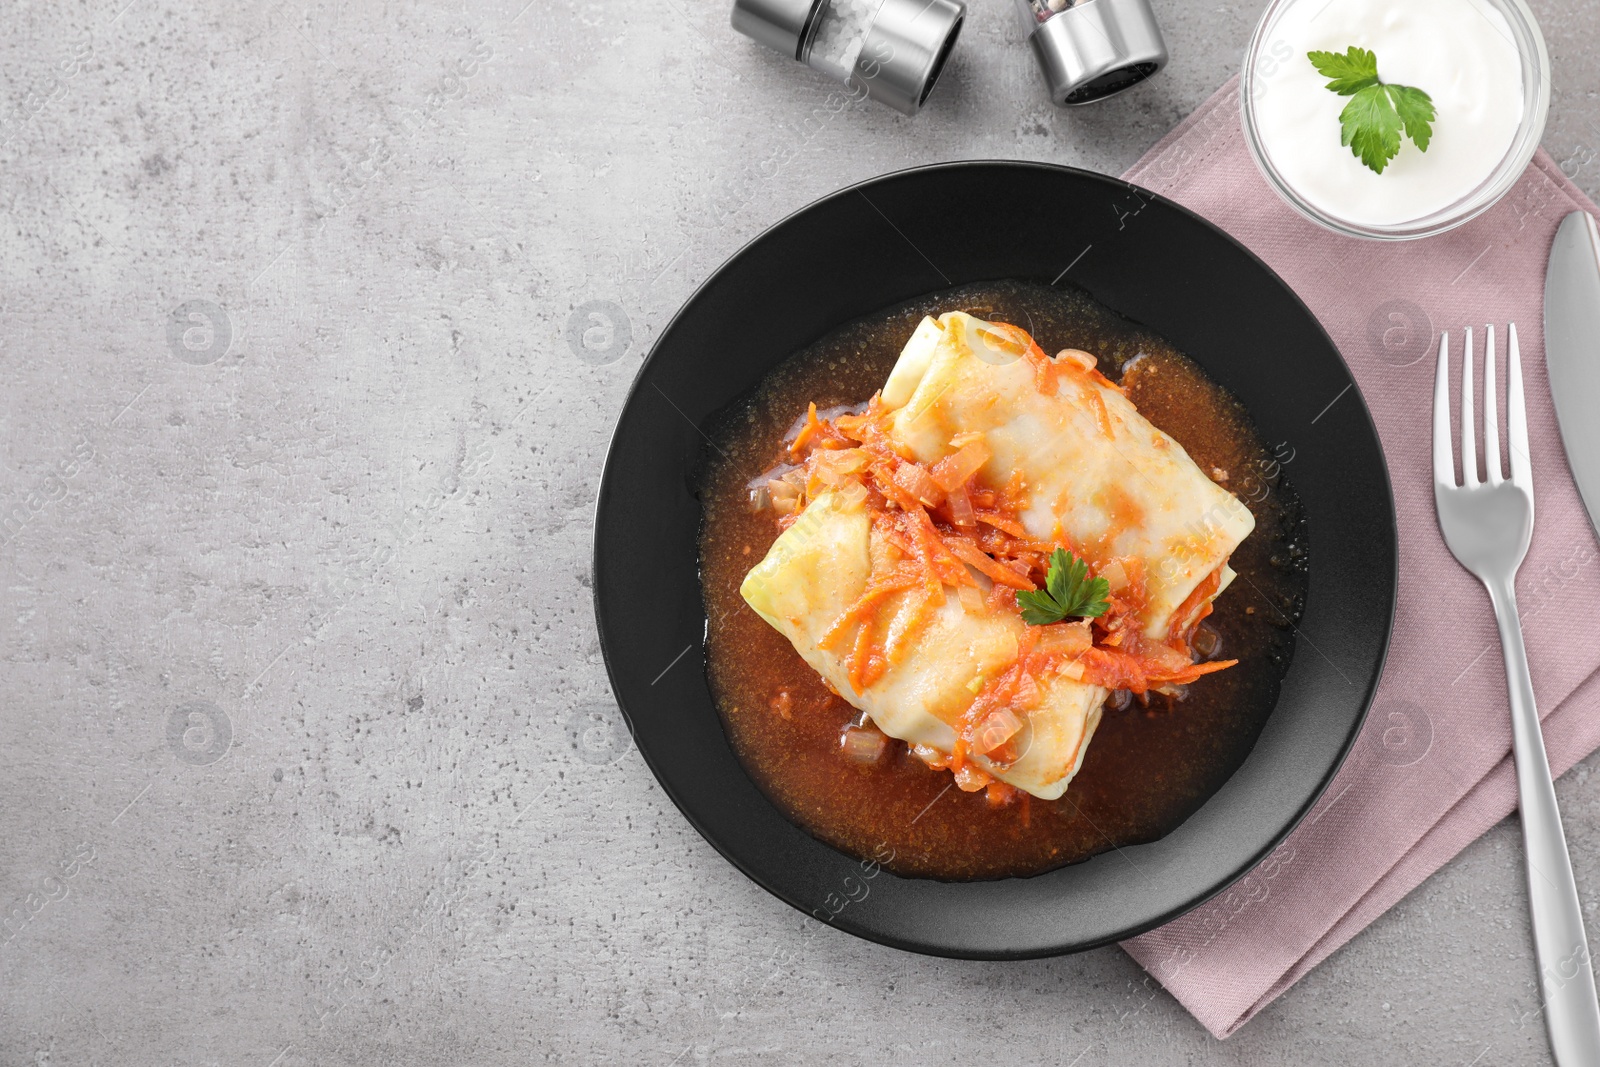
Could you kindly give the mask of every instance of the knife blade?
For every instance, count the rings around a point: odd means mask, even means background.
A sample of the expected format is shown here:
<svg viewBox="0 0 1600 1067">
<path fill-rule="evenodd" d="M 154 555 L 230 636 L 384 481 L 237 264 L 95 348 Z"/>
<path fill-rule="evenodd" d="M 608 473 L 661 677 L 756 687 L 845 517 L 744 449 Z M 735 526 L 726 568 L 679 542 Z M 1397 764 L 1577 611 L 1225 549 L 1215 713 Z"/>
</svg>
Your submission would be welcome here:
<svg viewBox="0 0 1600 1067">
<path fill-rule="evenodd" d="M 1593 526 L 1600 534 L 1600 235 L 1594 217 L 1582 210 L 1567 215 L 1558 228 L 1548 262 L 1545 292 L 1545 358 L 1561 436 L 1572 474 Z"/>
</svg>

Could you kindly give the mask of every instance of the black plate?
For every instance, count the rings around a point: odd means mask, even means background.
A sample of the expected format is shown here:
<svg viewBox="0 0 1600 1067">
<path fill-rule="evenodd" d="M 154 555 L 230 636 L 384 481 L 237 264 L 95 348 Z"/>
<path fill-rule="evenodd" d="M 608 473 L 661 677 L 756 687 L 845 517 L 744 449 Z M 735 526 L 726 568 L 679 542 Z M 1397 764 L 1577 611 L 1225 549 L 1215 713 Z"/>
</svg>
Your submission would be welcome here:
<svg viewBox="0 0 1600 1067">
<path fill-rule="evenodd" d="M 1375 426 L 1340 355 L 1305 305 L 1261 261 L 1209 223 L 1152 193 L 1102 175 L 1042 164 L 972 161 L 897 172 L 826 197 L 770 228 L 711 276 L 672 320 L 641 368 L 613 436 L 597 503 L 593 590 L 601 642 L 613 688 L 645 760 L 684 815 L 729 861 L 779 898 L 860 936 L 904 949 L 967 958 L 1029 958 L 1086 949 L 1146 931 L 1202 903 L 1244 874 L 1284 838 L 1321 795 L 1355 740 L 1381 672 L 1392 623 L 1397 576 L 1396 517 Z M 1244 765 L 1201 809 L 1167 837 L 1037 876 L 959 884 L 879 874 L 862 884 L 858 862 L 809 836 L 774 807 L 746 774 L 725 737 L 703 670 L 704 613 L 697 571 L 695 472 L 706 442 L 699 427 L 755 384 L 778 362 L 850 320 L 952 285 L 1007 278 L 1053 282 L 1070 266 L 1070 279 L 1109 307 L 1167 337 L 1245 404 L 1268 442 L 1289 441 L 1295 450 L 1291 476 L 1307 511 L 1311 567 L 1306 607 L 1280 700 Z"/>
</svg>

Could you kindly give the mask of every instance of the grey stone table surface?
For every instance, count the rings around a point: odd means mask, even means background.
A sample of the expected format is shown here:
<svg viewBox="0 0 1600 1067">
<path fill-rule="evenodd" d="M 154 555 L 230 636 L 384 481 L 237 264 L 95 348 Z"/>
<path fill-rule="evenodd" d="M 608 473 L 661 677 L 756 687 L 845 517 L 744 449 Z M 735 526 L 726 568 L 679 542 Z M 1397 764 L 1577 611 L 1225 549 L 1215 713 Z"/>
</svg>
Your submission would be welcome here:
<svg viewBox="0 0 1600 1067">
<path fill-rule="evenodd" d="M 0 1065 L 677 1063 L 1499 1064 L 1543 1062 L 1515 826 L 1503 823 L 1227 1042 L 1215 1041 L 1117 948 L 1020 965 L 928 960 L 821 930 L 726 865 L 675 811 L 631 746 L 608 692 L 589 601 L 591 510 L 611 424 L 643 355 L 677 305 L 723 259 L 777 218 L 841 185 L 914 163 L 983 156 L 1051 160 L 1119 173 L 1235 70 L 1260 4 L 1155 2 L 1175 58 L 1160 77 L 1114 101 L 1068 114 L 1050 107 L 1006 0 L 978 0 L 942 85 L 917 119 L 841 99 L 827 82 L 731 33 L 723 1 L 526 0 L 281 3 L 148 0 L 4 0 L 0 10 L 0 672 Z M 1557 71 L 1547 148 L 1592 196 L 1600 191 L 1600 3 L 1536 0 Z M 1581 883 L 1600 888 L 1600 797 L 1589 760 L 1559 783 Z"/>
</svg>

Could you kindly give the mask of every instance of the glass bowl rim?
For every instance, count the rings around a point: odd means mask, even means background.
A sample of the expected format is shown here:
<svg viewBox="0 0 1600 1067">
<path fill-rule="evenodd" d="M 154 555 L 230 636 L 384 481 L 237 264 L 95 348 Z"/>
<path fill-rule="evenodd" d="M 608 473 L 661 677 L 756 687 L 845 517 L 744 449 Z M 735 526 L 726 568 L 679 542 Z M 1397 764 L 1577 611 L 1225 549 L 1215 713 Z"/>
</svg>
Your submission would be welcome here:
<svg viewBox="0 0 1600 1067">
<path fill-rule="evenodd" d="M 1547 45 L 1538 22 L 1525 0 L 1481 0 L 1506 16 L 1512 28 L 1523 64 L 1525 89 L 1530 71 L 1534 80 L 1532 99 L 1525 92 L 1523 115 L 1509 149 L 1481 184 L 1461 199 L 1420 218 L 1399 223 L 1373 225 L 1358 223 L 1329 214 L 1301 197 L 1273 165 L 1256 129 L 1253 103 L 1256 70 L 1269 29 L 1287 8 L 1310 0 L 1271 0 L 1258 20 L 1247 45 L 1239 79 L 1240 115 L 1246 145 L 1259 171 L 1276 193 L 1299 214 L 1336 233 L 1379 240 L 1407 240 L 1436 235 L 1463 225 L 1493 207 L 1520 178 L 1539 147 L 1548 116 L 1552 71 Z M 1531 42 L 1532 55 L 1524 43 Z"/>
</svg>

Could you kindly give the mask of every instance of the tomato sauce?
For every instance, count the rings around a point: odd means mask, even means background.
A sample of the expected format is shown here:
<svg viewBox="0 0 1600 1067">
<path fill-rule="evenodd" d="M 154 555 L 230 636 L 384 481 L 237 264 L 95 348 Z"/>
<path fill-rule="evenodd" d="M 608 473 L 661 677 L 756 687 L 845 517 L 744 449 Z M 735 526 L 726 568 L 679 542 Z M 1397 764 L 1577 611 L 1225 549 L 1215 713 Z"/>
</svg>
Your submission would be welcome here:
<svg viewBox="0 0 1600 1067">
<path fill-rule="evenodd" d="M 1307 540 L 1302 510 L 1285 474 L 1294 456 L 1288 444 L 1262 442 L 1243 407 L 1170 344 L 1076 291 L 1014 281 L 955 288 L 847 325 L 784 362 L 717 421 L 701 477 L 700 567 L 708 620 L 706 672 L 730 741 L 750 776 L 785 815 L 819 839 L 856 858 L 870 857 L 898 874 L 961 880 L 1037 874 L 1124 845 L 1156 840 L 1179 825 L 1214 793 L 1246 757 L 1277 699 L 1306 590 Z M 860 714 L 828 688 L 785 639 L 745 604 L 737 589 L 749 569 L 762 559 L 779 533 L 772 511 L 751 511 L 747 483 L 779 459 L 784 435 L 813 401 L 821 409 L 860 404 L 880 388 L 920 317 L 952 310 L 1022 326 L 1049 353 L 1073 347 L 1096 355 L 1101 373 L 1121 383 L 1142 414 L 1181 444 L 1198 465 L 1251 508 L 1257 527 L 1230 559 L 1239 576 L 1202 625 L 1213 652 L 1240 663 L 1192 683 L 1181 698 L 1152 694 L 1146 704 L 1122 691 L 1109 699 L 1078 776 L 1056 802 L 1027 797 L 995 807 L 982 792 L 962 793 L 949 772 L 930 769 L 895 739 L 875 765 L 850 762 L 841 753 L 841 736 Z"/>
</svg>

